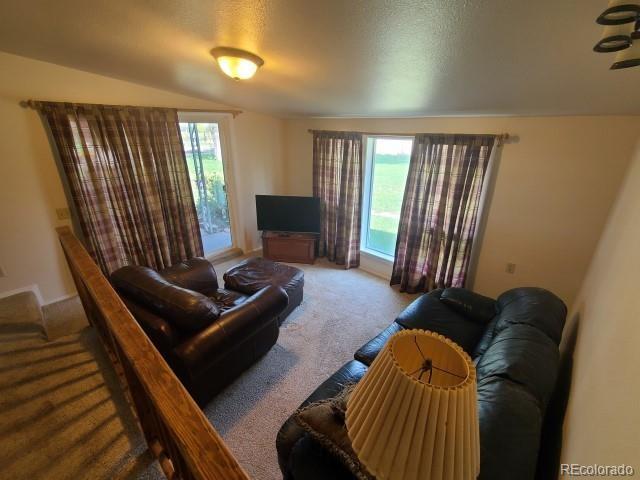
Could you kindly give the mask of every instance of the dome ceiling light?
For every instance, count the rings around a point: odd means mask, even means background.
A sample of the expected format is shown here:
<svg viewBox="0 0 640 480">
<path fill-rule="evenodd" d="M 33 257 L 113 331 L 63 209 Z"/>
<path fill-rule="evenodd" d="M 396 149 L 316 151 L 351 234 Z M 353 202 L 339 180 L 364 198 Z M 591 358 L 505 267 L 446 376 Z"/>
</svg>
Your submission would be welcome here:
<svg viewBox="0 0 640 480">
<path fill-rule="evenodd" d="M 605 26 L 602 37 L 594 47 L 594 52 L 605 53 L 617 52 L 614 63 L 610 68 L 614 70 L 627 68 L 640 65 L 640 5 L 631 3 L 627 0 L 610 0 L 608 7 L 596 20 L 597 23 Z"/>
<path fill-rule="evenodd" d="M 254 76 L 258 68 L 264 64 L 263 59 L 256 55 L 240 49 L 229 47 L 217 47 L 212 49 L 210 53 L 215 59 L 221 70 L 227 75 L 235 80 L 245 80 Z"/>
</svg>

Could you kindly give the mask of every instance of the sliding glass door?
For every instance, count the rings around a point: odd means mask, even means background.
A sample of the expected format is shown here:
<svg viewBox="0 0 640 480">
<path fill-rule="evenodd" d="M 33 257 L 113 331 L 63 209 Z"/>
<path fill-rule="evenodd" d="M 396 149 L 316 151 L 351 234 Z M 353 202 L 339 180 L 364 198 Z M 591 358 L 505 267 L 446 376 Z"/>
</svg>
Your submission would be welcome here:
<svg viewBox="0 0 640 480">
<path fill-rule="evenodd" d="M 222 145 L 221 144 L 220 125 L 215 122 L 180 122 L 180 128 L 189 171 L 205 254 L 208 255 L 232 247 L 233 243 L 229 211 Z"/>
</svg>

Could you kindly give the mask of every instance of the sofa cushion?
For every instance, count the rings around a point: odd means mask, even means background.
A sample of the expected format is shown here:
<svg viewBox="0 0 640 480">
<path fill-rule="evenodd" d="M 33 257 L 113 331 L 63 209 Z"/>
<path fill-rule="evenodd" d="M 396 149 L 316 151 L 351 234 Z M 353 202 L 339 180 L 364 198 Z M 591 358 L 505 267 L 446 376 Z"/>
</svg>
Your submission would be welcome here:
<svg viewBox="0 0 640 480">
<path fill-rule="evenodd" d="M 542 331 L 559 346 L 567 312 L 566 306 L 556 295 L 542 288 L 524 287 L 510 290 L 500 295 L 496 301 L 499 319 L 496 325 L 496 333 L 514 324 L 526 324 L 534 327 Z"/>
<path fill-rule="evenodd" d="M 223 312 L 238 306 L 246 302 L 249 297 L 238 292 L 233 291 L 225 289 L 218 289 L 217 291 L 209 295 L 208 295 L 214 302 L 219 310 Z"/>
<path fill-rule="evenodd" d="M 172 284 L 191 290 L 195 291 L 207 296 L 213 295 L 218 288 L 217 275 L 213 266 L 208 260 L 200 257 L 194 257 L 171 266 L 158 272 Z"/>
<path fill-rule="evenodd" d="M 454 311 L 463 315 L 467 318 L 484 325 L 490 322 L 496 316 L 496 300 L 473 292 L 463 288 L 456 288 L 452 287 L 444 290 L 440 296 L 440 300 Z"/>
<path fill-rule="evenodd" d="M 491 376 L 478 381 L 478 414 L 480 429 L 481 461 L 479 480 L 533 480 L 535 476 L 543 416 L 540 410 L 537 400 L 519 385 L 507 379 Z"/>
<path fill-rule="evenodd" d="M 125 296 L 150 310 L 157 315 L 167 319 L 173 326 L 184 331 L 195 332 L 200 331 L 218 319 L 220 313 L 213 300 L 197 292 L 174 285 L 169 282 L 161 275 L 150 268 L 132 265 L 123 267 L 112 273 L 111 280 L 116 289 Z"/>
<path fill-rule="evenodd" d="M 396 322 L 392 322 L 388 327 L 375 337 L 364 345 L 354 354 L 354 358 L 368 366 L 370 366 L 373 361 L 392 335 L 404 329 L 401 325 Z"/>
<path fill-rule="evenodd" d="M 485 330 L 485 325 L 467 319 L 441 302 L 437 295 L 427 294 L 418 298 L 413 302 L 396 318 L 396 322 L 406 329 L 419 329 L 432 331 L 443 335 L 461 346 L 470 356 Z"/>
<path fill-rule="evenodd" d="M 486 326 L 484 331 L 471 356 L 474 360 L 484 354 L 485 352 L 491 344 L 495 335 L 495 325 L 497 324 L 498 318 L 496 315 Z"/>
<path fill-rule="evenodd" d="M 479 360 L 476 367 L 478 379 L 493 376 L 504 378 L 519 384 L 540 402 L 540 407 L 544 409 L 554 388 L 559 361 L 558 349 L 552 340 L 539 330 L 525 324 L 516 324 L 498 333 L 494 338 L 491 344 Z"/>
</svg>

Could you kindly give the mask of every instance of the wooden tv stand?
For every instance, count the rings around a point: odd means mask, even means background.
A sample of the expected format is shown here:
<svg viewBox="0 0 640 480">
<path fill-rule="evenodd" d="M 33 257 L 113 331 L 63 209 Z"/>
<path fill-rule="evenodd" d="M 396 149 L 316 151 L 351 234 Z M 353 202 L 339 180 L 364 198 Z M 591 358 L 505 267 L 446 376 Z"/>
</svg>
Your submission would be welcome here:
<svg viewBox="0 0 640 480">
<path fill-rule="evenodd" d="M 315 260 L 315 244 L 317 235 L 312 233 L 288 233 L 267 231 L 263 231 L 262 235 L 263 249 L 263 257 L 270 260 L 294 263 L 298 263 L 313 264 Z"/>
</svg>

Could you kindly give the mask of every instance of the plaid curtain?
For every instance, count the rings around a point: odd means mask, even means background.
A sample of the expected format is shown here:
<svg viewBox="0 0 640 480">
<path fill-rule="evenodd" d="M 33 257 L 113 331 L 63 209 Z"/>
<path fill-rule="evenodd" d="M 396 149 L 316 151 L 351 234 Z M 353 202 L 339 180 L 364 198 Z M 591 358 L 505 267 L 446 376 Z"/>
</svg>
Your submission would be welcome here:
<svg viewBox="0 0 640 480">
<path fill-rule="evenodd" d="M 188 258 L 203 255 L 202 242 L 178 123 L 177 110 L 171 109 L 42 102 L 38 106 L 47 123 L 58 151 L 88 250 L 106 275 L 126 264 L 136 264 L 161 269 Z"/>
<path fill-rule="evenodd" d="M 318 246 L 318 254 L 346 268 L 358 267 L 360 262 L 361 187 L 363 142 L 361 134 L 345 132 L 317 131 L 313 133 L 313 195 L 321 199 L 321 230 Z"/>
<path fill-rule="evenodd" d="M 412 293 L 447 287 L 464 287 L 475 232 L 481 192 L 487 165 L 497 137 L 491 135 L 440 135 L 422 134 L 415 136 L 402 206 L 391 284 L 400 284 L 400 290 Z"/>
</svg>

